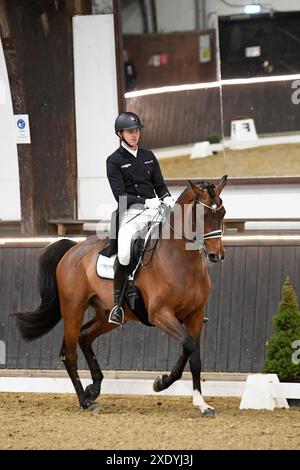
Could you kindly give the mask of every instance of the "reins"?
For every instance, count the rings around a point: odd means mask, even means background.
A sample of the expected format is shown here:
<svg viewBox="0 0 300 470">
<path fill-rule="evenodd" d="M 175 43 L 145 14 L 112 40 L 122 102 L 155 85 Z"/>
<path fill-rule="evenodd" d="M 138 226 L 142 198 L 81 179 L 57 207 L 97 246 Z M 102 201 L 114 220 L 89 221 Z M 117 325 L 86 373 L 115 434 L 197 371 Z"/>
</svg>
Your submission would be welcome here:
<svg viewBox="0 0 300 470">
<path fill-rule="evenodd" d="M 152 227 L 158 224 L 160 231 L 162 226 L 162 222 L 166 223 L 169 228 L 176 234 L 180 236 L 180 238 L 193 243 L 196 241 L 200 241 L 200 245 L 198 249 L 201 253 L 202 249 L 206 253 L 205 241 L 211 239 L 221 238 L 223 234 L 223 224 L 221 229 L 211 231 L 204 234 L 201 240 L 198 240 L 197 233 L 194 238 L 187 237 L 183 233 L 176 230 L 174 226 L 173 227 L 166 217 L 160 221 L 154 219 L 161 213 L 161 209 L 159 209 L 151 221 L 151 226 L 150 226 L 148 239 L 145 239 L 144 247 L 141 251 L 140 261 L 137 266 L 147 266 L 151 261 L 153 257 L 160 236 L 155 240 L 155 244 L 150 248 L 147 249 L 146 246 L 151 236 Z M 218 207 L 215 203 L 211 205 L 206 204 L 200 200 L 198 194 L 194 200 L 193 211 L 193 215 L 196 211 L 196 207 L 198 203 L 199 204 L 206 208 L 215 213 L 223 208 L 223 203 Z M 150 258 L 147 263 L 143 263 L 143 257 L 145 252 L 151 252 Z M 196 220 L 196 215 L 194 217 Z"/>
</svg>

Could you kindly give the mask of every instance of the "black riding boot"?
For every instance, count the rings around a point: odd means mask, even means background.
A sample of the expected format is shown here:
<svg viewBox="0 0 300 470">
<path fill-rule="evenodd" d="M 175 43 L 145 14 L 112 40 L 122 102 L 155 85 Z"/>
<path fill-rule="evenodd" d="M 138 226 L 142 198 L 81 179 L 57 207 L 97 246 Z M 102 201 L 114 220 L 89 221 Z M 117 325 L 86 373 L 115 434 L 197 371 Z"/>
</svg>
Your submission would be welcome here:
<svg viewBox="0 0 300 470">
<path fill-rule="evenodd" d="M 114 301 L 115 305 L 111 311 L 109 315 L 108 322 L 122 325 L 124 322 L 124 312 L 123 308 L 124 298 L 125 289 L 129 274 L 128 270 L 128 266 L 123 266 L 125 265 L 120 264 L 118 258 L 116 258 L 115 266 L 114 285 Z"/>
</svg>

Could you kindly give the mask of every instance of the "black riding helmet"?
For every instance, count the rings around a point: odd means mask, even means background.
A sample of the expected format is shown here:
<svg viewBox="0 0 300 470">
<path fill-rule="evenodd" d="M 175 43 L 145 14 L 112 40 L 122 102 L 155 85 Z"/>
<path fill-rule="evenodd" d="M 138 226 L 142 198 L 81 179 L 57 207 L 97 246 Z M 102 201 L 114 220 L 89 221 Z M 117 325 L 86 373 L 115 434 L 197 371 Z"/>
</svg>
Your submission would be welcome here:
<svg viewBox="0 0 300 470">
<path fill-rule="evenodd" d="M 128 130 L 137 128 L 139 129 L 143 128 L 143 125 L 140 119 L 135 113 L 129 112 L 125 112 L 120 114 L 119 115 L 116 119 L 115 124 L 115 133 L 119 132 L 123 130 Z"/>
</svg>

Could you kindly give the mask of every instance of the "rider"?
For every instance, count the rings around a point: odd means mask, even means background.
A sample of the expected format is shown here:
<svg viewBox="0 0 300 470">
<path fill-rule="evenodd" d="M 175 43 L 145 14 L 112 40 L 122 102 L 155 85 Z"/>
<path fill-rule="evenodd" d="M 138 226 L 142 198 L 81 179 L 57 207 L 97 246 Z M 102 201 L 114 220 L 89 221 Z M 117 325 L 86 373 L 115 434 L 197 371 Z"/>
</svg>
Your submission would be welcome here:
<svg viewBox="0 0 300 470">
<path fill-rule="evenodd" d="M 118 247 L 118 254 L 115 265 L 114 288 L 114 306 L 109 315 L 109 323 L 124 324 L 124 314 L 121 296 L 129 275 L 130 251 L 131 241 L 134 236 L 141 231 L 144 226 L 155 217 L 162 201 L 167 207 L 173 207 L 175 202 L 165 183 L 157 160 L 153 153 L 149 150 L 139 148 L 138 143 L 143 125 L 139 117 L 131 112 L 120 113 L 115 122 L 115 132 L 121 140 L 121 145 L 114 153 L 107 158 L 107 176 L 114 196 L 120 209 L 121 202 L 120 197 L 126 197 L 125 211 L 120 211 L 119 218 Z"/>
</svg>

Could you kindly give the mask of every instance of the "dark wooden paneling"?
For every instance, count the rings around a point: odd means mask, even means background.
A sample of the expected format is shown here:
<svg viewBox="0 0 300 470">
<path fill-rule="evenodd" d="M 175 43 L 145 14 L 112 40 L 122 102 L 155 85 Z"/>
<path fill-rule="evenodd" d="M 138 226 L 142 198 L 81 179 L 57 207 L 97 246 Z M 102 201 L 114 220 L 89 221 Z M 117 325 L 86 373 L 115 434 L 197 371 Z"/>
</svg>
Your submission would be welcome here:
<svg viewBox="0 0 300 470">
<path fill-rule="evenodd" d="M 203 31 L 181 32 L 158 34 L 123 35 L 123 40 L 124 46 L 137 71 L 137 76 L 135 89 L 141 90 L 142 89 L 174 85 L 215 81 L 216 79 L 216 59 L 215 30 L 207 30 Z M 200 55 L 199 50 L 199 37 L 202 35 L 209 35 L 211 44 L 211 60 L 202 64 L 199 59 Z M 156 66 L 153 63 L 153 57 L 165 54 L 169 57 L 167 63 L 162 63 Z"/>
<path fill-rule="evenodd" d="M 252 370 L 258 373 L 257 366 L 265 356 L 267 317 L 266 312 L 269 298 L 268 297 L 268 290 L 270 271 L 270 259 L 271 247 L 264 247 L 263 249 L 259 247 L 258 257 L 257 278 L 257 289 L 256 302 L 254 315 L 254 332 L 252 356 Z"/>
<path fill-rule="evenodd" d="M 168 357 L 167 370 L 171 370 L 173 368 L 182 352 L 182 348 L 179 344 L 175 339 L 170 337 L 169 340 L 169 346 Z M 186 369 L 188 369 L 188 365 L 187 364 Z"/>
<path fill-rule="evenodd" d="M 244 372 L 251 370 L 252 366 L 252 356 L 254 332 L 255 311 L 257 282 L 258 252 L 258 247 L 245 247 L 246 251 L 245 280 L 244 293 L 243 291 L 244 298 L 243 313 L 242 311 L 243 319 L 241 337 L 240 366 L 240 371 Z"/>
<path fill-rule="evenodd" d="M 154 368 L 155 368 L 155 364 L 157 347 L 157 330 L 152 327 L 148 327 L 147 329 L 146 327 L 145 338 L 145 345 L 144 349 L 145 353 L 144 358 L 144 370 L 150 370 Z"/>
<path fill-rule="evenodd" d="M 1 328 L 1 335 L 0 339 L 4 341 L 6 345 L 6 352 L 9 363 L 9 367 L 13 367 L 11 359 L 14 355 L 15 347 L 15 337 L 11 341 L 10 333 L 13 328 L 11 318 L 8 317 L 8 312 L 11 312 L 12 286 L 12 281 L 14 269 L 14 249 L 0 250 L 1 265 L 0 278 L 0 296 L 1 308 L 0 312 L 1 318 L 0 322 Z M 5 364 L 0 366 L 5 368 Z"/>
<path fill-rule="evenodd" d="M 110 340 L 109 357 L 108 368 L 111 369 L 118 369 L 120 366 L 121 361 L 122 343 L 122 336 L 123 332 L 121 328 L 117 328 L 116 330 L 112 331 L 112 333 L 110 333 Z"/>
<path fill-rule="evenodd" d="M 219 299 L 218 298 L 219 306 L 219 315 L 217 331 L 216 365 L 216 370 L 227 370 L 228 366 L 228 358 L 229 338 L 231 318 L 232 300 L 232 295 L 230 295 L 232 284 L 233 267 L 232 256 L 232 250 L 226 252 L 226 262 L 222 264 L 221 269 Z"/>
<path fill-rule="evenodd" d="M 93 349 L 99 361 L 100 367 L 104 369 L 109 369 L 109 360 L 111 352 L 111 336 L 110 334 L 106 334 L 97 339 L 95 343 L 93 345 Z M 113 349 L 113 344 L 112 347 Z"/>
<path fill-rule="evenodd" d="M 231 120 L 241 116 L 249 117 L 254 119 L 257 132 L 260 134 L 299 131 L 300 110 L 300 106 L 295 105 L 292 101 L 292 94 L 296 90 L 292 88 L 293 79 L 287 81 L 239 85 L 227 85 L 222 87 L 224 126 L 224 135 L 229 137 L 230 133 Z"/>
<path fill-rule="evenodd" d="M 126 107 L 127 111 L 132 111 L 140 115 L 145 127 L 142 134 L 141 145 L 150 148 L 155 148 L 180 145 L 205 140 L 211 134 L 217 134 L 221 137 L 222 133 L 221 129 L 220 96 L 219 88 L 212 88 L 214 89 L 184 91 L 137 97 L 126 99 Z"/>
<path fill-rule="evenodd" d="M 300 300 L 300 245 L 271 246 L 267 245 L 248 246 L 231 242 L 226 247 L 227 256 L 223 264 L 214 266 L 209 269 L 213 287 L 207 310 L 209 322 L 205 324 L 201 346 L 204 371 L 255 372 L 260 371 L 265 357 L 265 344 L 273 329 L 273 318 L 276 313 L 285 276 L 289 275 Z M 39 300 L 36 288 L 37 282 L 37 260 L 41 252 L 40 248 L 11 248 L 0 247 L 0 339 L 6 343 L 7 351 L 7 364 L 1 365 L 2 368 L 58 369 L 63 367 L 59 359 L 59 355 L 63 334 L 63 322 L 44 337 L 31 343 L 24 343 L 17 334 L 14 318 L 8 315 L 13 311 L 33 310 L 38 304 Z M 148 328 L 136 322 L 132 322 L 97 339 L 94 345 L 94 350 L 103 369 L 162 370 L 170 370 L 176 362 L 181 352 L 181 347 L 174 340 L 155 328 Z M 79 350 L 78 362 L 79 368 L 86 368 L 86 362 Z M 91 309 L 86 315 L 86 321 L 93 315 Z"/>
<path fill-rule="evenodd" d="M 228 262 L 228 254 L 232 251 L 231 260 L 233 268 L 232 275 L 232 282 L 231 291 L 225 295 L 230 295 L 232 300 L 231 305 L 231 310 L 229 330 L 228 363 L 228 371 L 233 372 L 239 371 L 240 363 L 241 340 L 242 334 L 243 311 L 244 303 L 244 296 L 240 294 L 244 292 L 245 282 L 246 249 L 241 250 L 236 247 L 229 247 L 226 251 L 226 257 L 225 262 Z"/>
<path fill-rule="evenodd" d="M 4 47 L 15 113 L 29 114 L 31 138 L 31 144 L 18 146 L 19 162 L 22 226 L 24 232 L 28 234 L 48 232 L 47 220 L 53 218 L 74 217 L 74 201 L 76 197 L 76 144 L 75 129 L 72 25 L 64 0 L 55 1 L 50 0 L 25 2 L 21 0 L 6 1 L 7 20 L 9 24 L 11 37 L 6 40 Z"/>
<path fill-rule="evenodd" d="M 205 334 L 201 339 L 204 344 L 203 366 L 205 370 L 216 370 L 216 362 L 217 340 L 218 336 L 217 332 L 220 312 L 219 298 L 221 281 L 220 271 L 216 265 L 211 265 L 209 271 L 210 276 L 212 280 L 212 290 L 209 301 L 206 314 L 209 318 L 209 322 L 204 326 Z"/>
<path fill-rule="evenodd" d="M 12 250 L 11 254 L 12 258 L 13 267 L 10 286 L 9 285 L 9 290 L 12 294 L 10 298 L 10 312 L 14 312 L 18 311 L 20 306 L 21 300 L 21 295 L 20 282 L 22 274 L 21 269 L 20 262 L 23 252 L 24 254 L 23 250 Z M 19 336 L 14 328 L 9 328 L 7 348 L 12 347 L 11 354 L 12 352 L 12 367 L 17 369 L 19 360 L 19 350 L 21 348 L 21 352 L 20 356 L 22 357 L 24 353 L 22 350 L 22 346 L 19 348 L 20 341 L 21 341 Z M 13 317 L 9 323 L 11 325 L 14 321 Z"/>
<path fill-rule="evenodd" d="M 120 368 L 123 369 L 132 369 L 132 360 L 134 353 L 134 346 L 135 348 L 134 339 L 134 332 L 132 328 L 127 324 L 122 328 L 121 347 Z"/>
<path fill-rule="evenodd" d="M 270 270 L 268 290 L 268 297 L 267 320 L 267 338 L 273 330 L 273 325 L 272 320 L 274 315 L 277 311 L 278 303 L 280 298 L 282 286 L 282 260 L 284 252 L 284 247 L 281 246 L 277 247 L 273 246 L 275 247 L 271 247 L 270 260 Z"/>
<path fill-rule="evenodd" d="M 169 342 L 169 338 L 167 334 L 159 330 L 156 330 L 157 340 L 156 344 L 155 361 L 155 369 L 160 370 L 167 370 L 168 358 Z"/>
<path fill-rule="evenodd" d="M 137 323 L 132 331 L 131 341 L 133 349 L 134 350 L 132 355 L 131 366 L 132 370 L 143 370 L 144 366 L 143 364 L 144 360 L 145 350 L 145 339 L 146 329 L 139 323 Z"/>
<path fill-rule="evenodd" d="M 143 146 L 150 148 L 156 148 L 188 144 L 205 140 L 211 134 L 222 136 L 221 115 L 221 101 L 219 88 L 204 89 L 172 92 L 154 95 L 126 98 L 126 110 L 135 112 L 140 115 L 145 125 L 141 142 Z M 242 116 L 254 119 L 258 134 L 290 132 L 299 132 L 300 106 L 292 103 L 292 81 L 281 82 L 223 86 L 222 93 L 224 132 L 225 136 L 230 136 L 231 120 Z"/>
</svg>

